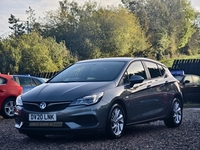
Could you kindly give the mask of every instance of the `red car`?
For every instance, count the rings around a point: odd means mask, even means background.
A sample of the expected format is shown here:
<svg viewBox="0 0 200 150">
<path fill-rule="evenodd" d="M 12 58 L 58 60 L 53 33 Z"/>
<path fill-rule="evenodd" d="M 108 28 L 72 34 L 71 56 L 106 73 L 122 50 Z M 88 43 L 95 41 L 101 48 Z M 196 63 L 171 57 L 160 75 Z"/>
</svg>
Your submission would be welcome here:
<svg viewBox="0 0 200 150">
<path fill-rule="evenodd" d="M 15 82 L 12 76 L 4 74 L 0 74 L 0 115 L 1 115 L 5 118 L 13 118 L 14 116 L 14 110 L 16 97 L 21 94 L 22 94 L 22 87 Z"/>
</svg>

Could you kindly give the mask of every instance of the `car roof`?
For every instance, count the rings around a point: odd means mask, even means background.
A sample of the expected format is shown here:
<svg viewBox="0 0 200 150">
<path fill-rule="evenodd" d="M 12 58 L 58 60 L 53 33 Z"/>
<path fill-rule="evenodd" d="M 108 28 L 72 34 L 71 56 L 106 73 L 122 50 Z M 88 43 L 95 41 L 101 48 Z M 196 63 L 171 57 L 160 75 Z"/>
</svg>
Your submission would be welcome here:
<svg viewBox="0 0 200 150">
<path fill-rule="evenodd" d="M 0 76 L 6 78 L 12 78 L 12 76 L 7 74 L 1 74 L 0 72 Z"/>
<path fill-rule="evenodd" d="M 38 78 L 38 77 L 27 75 L 19 75 L 15 74 L 11 76 L 23 77 L 29 77 L 34 78 Z"/>
<path fill-rule="evenodd" d="M 11 76 L 20 77 L 27 77 L 37 79 L 41 81 L 41 82 L 45 82 L 42 78 L 28 75 L 18 75 L 15 74 Z"/>
<path fill-rule="evenodd" d="M 79 63 L 92 62 L 110 61 L 118 61 L 131 62 L 135 60 L 142 60 L 151 61 L 159 64 L 163 66 L 165 66 L 165 65 L 155 60 L 149 59 L 150 58 L 138 57 L 110 57 L 108 58 L 98 58 L 96 59 L 82 60 L 75 63 Z"/>
</svg>

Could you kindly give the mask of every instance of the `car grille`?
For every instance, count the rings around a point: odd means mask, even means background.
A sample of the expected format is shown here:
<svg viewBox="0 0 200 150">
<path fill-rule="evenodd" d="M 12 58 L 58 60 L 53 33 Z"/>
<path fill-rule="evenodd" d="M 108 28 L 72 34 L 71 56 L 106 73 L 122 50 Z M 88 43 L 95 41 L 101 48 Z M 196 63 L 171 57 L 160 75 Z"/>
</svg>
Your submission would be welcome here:
<svg viewBox="0 0 200 150">
<path fill-rule="evenodd" d="M 40 108 L 40 106 L 41 102 L 36 103 L 24 102 L 23 105 L 24 109 L 30 111 L 44 112 L 59 111 L 64 109 L 68 107 L 71 102 L 66 102 L 52 103 L 48 102 L 50 103 L 46 103 L 46 107 L 43 109 Z"/>
</svg>

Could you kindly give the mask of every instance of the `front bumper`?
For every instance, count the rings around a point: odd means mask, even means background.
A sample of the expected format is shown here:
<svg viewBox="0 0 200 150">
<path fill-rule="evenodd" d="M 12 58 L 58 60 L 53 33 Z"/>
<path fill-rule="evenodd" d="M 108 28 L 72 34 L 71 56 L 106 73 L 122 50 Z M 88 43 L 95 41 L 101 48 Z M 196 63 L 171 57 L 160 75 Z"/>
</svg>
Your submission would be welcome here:
<svg viewBox="0 0 200 150">
<path fill-rule="evenodd" d="M 68 107 L 65 109 L 61 111 L 45 112 L 37 112 L 25 110 L 23 107 L 16 107 L 15 116 L 15 127 L 20 133 L 25 134 L 38 134 L 53 135 L 57 134 L 62 135 L 62 134 L 79 133 L 87 133 L 100 132 L 105 130 L 107 114 L 108 114 L 107 107 L 99 107 L 103 105 L 98 103 L 98 104 L 90 106 L 78 106 Z M 56 114 L 56 121 L 29 121 L 29 114 Z"/>
</svg>

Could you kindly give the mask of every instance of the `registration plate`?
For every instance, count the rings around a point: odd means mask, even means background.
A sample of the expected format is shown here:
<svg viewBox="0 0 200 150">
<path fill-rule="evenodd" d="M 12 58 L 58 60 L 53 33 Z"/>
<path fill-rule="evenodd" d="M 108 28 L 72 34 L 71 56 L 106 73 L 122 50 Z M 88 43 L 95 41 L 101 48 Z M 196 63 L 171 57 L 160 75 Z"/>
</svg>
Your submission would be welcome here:
<svg viewBox="0 0 200 150">
<path fill-rule="evenodd" d="M 56 118 L 56 114 L 29 114 L 29 121 L 56 121 L 57 119 Z"/>
</svg>

